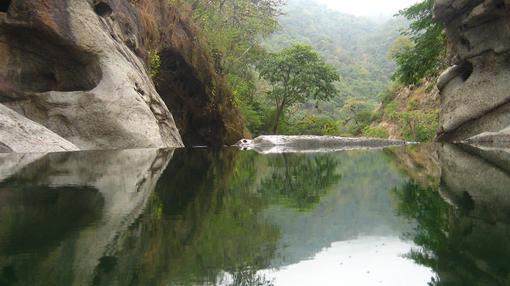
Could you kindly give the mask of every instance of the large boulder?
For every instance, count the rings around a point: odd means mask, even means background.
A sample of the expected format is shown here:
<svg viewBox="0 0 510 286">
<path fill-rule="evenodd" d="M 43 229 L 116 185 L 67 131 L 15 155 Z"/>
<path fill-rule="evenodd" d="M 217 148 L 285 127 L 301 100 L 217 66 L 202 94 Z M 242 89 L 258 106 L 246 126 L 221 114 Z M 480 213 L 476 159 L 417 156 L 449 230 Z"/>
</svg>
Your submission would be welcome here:
<svg viewBox="0 0 510 286">
<path fill-rule="evenodd" d="M 495 136 L 510 125 L 510 71 L 510 0 L 437 0 L 434 9 L 435 19 L 445 24 L 449 43 L 449 53 L 454 66 L 448 69 L 439 79 L 438 85 L 441 95 L 441 105 L 439 139 L 443 141 L 462 141 L 486 132 L 491 132 L 491 136 L 478 136 L 476 140 L 496 142 L 509 137 L 502 132 L 502 136 Z"/>
<path fill-rule="evenodd" d="M 196 40 L 195 31 L 186 18 L 167 1 L 81 0 L 49 0 L 45 1 L 13 0 L 0 7 L 0 102 L 31 120 L 40 124 L 82 149 L 162 148 L 183 146 L 183 137 L 186 144 L 215 145 L 233 143 L 241 138 L 243 127 L 238 110 L 232 106 L 230 93 L 222 77 L 215 72 L 207 53 Z M 146 64 L 158 54 L 161 60 L 160 72 Z M 176 113 L 178 119 L 176 123 L 171 112 Z M 157 89 L 149 73 L 157 84 Z"/>
</svg>

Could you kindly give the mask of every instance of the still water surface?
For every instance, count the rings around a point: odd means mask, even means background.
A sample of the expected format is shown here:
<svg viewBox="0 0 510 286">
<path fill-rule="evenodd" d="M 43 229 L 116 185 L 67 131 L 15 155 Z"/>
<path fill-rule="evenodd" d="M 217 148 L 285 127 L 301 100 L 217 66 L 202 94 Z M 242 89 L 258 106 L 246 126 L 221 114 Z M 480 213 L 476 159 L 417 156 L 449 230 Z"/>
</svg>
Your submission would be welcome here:
<svg viewBox="0 0 510 286">
<path fill-rule="evenodd" d="M 193 149 L 187 150 L 136 150 L 47 154 L 0 155 L 0 285 L 361 285 L 510 285 L 510 152 L 449 145 L 419 145 L 378 150 L 362 150 L 315 154 L 286 154 L 264 155 L 250 151 Z"/>
</svg>

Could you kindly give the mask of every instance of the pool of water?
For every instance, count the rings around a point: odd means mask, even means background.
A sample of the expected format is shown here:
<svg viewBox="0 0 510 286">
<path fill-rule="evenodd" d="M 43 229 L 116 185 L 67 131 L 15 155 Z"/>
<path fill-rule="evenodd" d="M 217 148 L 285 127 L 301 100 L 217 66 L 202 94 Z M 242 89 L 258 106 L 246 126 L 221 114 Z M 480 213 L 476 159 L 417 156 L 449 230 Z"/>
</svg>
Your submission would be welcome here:
<svg viewBox="0 0 510 286">
<path fill-rule="evenodd" d="M 510 285 L 510 153 L 506 150 L 489 150 L 457 145 L 417 145 L 383 149 L 310 154 L 259 154 L 253 151 L 195 149 L 99 151 L 49 154 L 0 154 L 0 285 L 356 285 Z"/>
</svg>

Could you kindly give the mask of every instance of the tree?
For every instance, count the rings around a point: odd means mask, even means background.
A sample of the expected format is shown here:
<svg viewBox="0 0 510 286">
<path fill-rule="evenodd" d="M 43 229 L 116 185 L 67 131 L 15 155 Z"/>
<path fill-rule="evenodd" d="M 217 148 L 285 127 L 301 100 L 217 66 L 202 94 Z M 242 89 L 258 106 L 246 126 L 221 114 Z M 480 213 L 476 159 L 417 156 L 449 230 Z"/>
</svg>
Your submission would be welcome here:
<svg viewBox="0 0 510 286">
<path fill-rule="evenodd" d="M 402 46 L 400 50 L 393 56 L 397 64 L 397 69 L 393 76 L 394 79 L 406 85 L 415 85 L 425 78 L 437 75 L 438 71 L 441 70 L 446 60 L 446 37 L 443 26 L 439 23 L 434 22 L 432 8 L 433 10 L 434 0 L 425 0 L 399 12 L 399 15 L 404 17 L 411 21 L 410 28 L 404 34 L 412 40 L 412 45 Z"/>
<path fill-rule="evenodd" d="M 272 85 L 272 90 L 268 93 L 274 101 L 276 107 L 274 118 L 273 132 L 277 133 L 280 120 L 286 109 L 299 102 L 303 103 L 307 100 L 312 100 L 319 101 L 328 100 L 335 96 L 338 92 L 334 84 L 340 78 L 334 67 L 327 64 L 320 57 L 316 51 L 309 46 L 303 45 L 295 45 L 295 46 L 285 49 L 278 53 L 270 54 L 263 60 L 259 63 L 258 68 L 260 73 L 260 77 L 266 80 Z"/>
</svg>

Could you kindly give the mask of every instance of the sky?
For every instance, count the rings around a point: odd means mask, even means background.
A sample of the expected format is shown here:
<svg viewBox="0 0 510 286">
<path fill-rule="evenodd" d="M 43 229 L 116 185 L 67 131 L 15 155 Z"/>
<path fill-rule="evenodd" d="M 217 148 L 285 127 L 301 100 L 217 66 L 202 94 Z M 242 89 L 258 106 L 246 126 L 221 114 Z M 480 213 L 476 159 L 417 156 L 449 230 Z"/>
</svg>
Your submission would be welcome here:
<svg viewBox="0 0 510 286">
<path fill-rule="evenodd" d="M 359 16 L 379 16 L 383 15 L 386 16 L 390 16 L 396 14 L 400 10 L 409 6 L 419 1 L 417 0 L 317 0 L 318 2 L 323 3 L 327 5 L 331 8 L 344 13 Z"/>
</svg>

